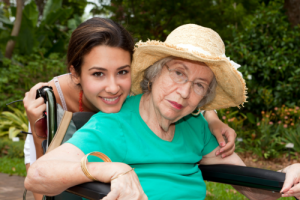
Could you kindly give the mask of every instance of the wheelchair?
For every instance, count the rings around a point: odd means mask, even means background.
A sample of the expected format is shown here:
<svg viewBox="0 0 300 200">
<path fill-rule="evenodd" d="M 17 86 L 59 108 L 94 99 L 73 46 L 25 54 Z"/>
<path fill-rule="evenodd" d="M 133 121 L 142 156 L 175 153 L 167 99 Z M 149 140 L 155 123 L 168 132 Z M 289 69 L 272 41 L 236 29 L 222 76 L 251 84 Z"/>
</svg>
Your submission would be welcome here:
<svg viewBox="0 0 300 200">
<path fill-rule="evenodd" d="M 208 181 L 221 183 L 256 188 L 276 192 L 280 192 L 285 179 L 285 173 L 278 172 L 262 169 L 249 167 L 229 165 L 225 165 L 199 165 L 199 169 L 201 170 L 204 180 Z M 110 184 L 98 182 L 90 182 L 74 186 L 68 189 L 64 193 L 68 193 L 72 196 L 68 198 L 45 197 L 46 200 L 69 199 L 76 199 L 75 195 L 80 198 L 83 197 L 92 200 L 99 200 L 106 196 L 110 191 Z M 47 139 L 43 143 L 44 152 L 46 151 L 55 136 L 58 127 L 57 116 L 57 105 L 53 91 L 48 87 L 44 87 L 40 93 L 40 94 L 44 99 L 46 103 L 47 123 Z M 90 118 L 95 113 L 81 112 L 73 113 L 71 122 L 75 128 L 77 130 L 83 126 Z M 69 136 L 65 135 L 62 143 L 71 137 L 69 133 Z"/>
</svg>

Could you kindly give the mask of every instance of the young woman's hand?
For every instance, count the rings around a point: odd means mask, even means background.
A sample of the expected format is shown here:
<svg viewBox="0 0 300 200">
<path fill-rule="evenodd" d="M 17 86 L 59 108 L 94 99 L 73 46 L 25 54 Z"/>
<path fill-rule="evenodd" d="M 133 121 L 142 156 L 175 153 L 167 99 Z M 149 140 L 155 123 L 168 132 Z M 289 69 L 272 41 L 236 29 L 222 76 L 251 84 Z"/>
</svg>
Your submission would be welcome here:
<svg viewBox="0 0 300 200">
<path fill-rule="evenodd" d="M 24 96 L 23 102 L 29 122 L 32 124 L 38 119 L 43 116 L 43 113 L 46 109 L 46 104 L 44 103 L 44 99 L 41 97 L 37 99 L 36 98 L 36 94 L 37 90 L 44 86 L 48 86 L 48 83 L 38 83 L 30 89 L 30 91 L 25 93 L 25 98 Z"/>
<path fill-rule="evenodd" d="M 286 176 L 284 184 L 281 191 L 282 195 L 282 197 L 286 197 L 293 196 L 297 198 L 298 200 L 300 197 L 300 165 L 299 163 L 288 166 L 282 171 L 286 173 Z"/>
<path fill-rule="evenodd" d="M 112 163 L 113 165 L 117 167 L 116 172 L 112 173 L 114 174 L 111 179 L 113 179 L 111 182 L 111 191 L 107 196 L 102 199 L 104 200 L 121 200 L 125 199 L 132 200 L 146 200 L 148 199 L 143 190 L 136 174 L 129 165 L 122 163 Z M 115 170 L 113 166 L 111 169 Z M 111 173 L 109 172 L 105 172 L 109 174 Z"/>
<path fill-rule="evenodd" d="M 215 112 L 216 111 L 206 111 L 204 116 L 207 121 L 209 125 L 210 130 L 212 133 L 216 138 L 219 144 L 220 148 L 220 150 L 216 152 L 216 156 L 221 154 L 222 158 L 224 158 L 234 153 L 235 147 L 235 140 L 237 135 L 236 135 L 235 131 L 226 124 L 225 124 L 220 120 Z M 226 138 L 226 142 L 224 138 L 224 136 Z"/>
<path fill-rule="evenodd" d="M 44 99 L 41 97 L 37 99 L 36 98 L 36 94 L 37 90 L 44 86 L 48 86 L 48 83 L 38 83 L 30 89 L 30 91 L 25 93 L 25 96 L 23 100 L 23 103 L 26 111 L 27 117 L 30 123 L 30 126 L 34 141 L 36 150 L 36 157 L 38 158 L 42 156 L 43 154 L 42 143 L 44 139 L 37 136 L 35 132 L 35 127 L 35 123 L 39 118 L 43 117 L 43 113 L 46 109 L 46 104 L 44 103 Z M 36 128 L 40 128 L 38 127 L 36 127 Z"/>
</svg>

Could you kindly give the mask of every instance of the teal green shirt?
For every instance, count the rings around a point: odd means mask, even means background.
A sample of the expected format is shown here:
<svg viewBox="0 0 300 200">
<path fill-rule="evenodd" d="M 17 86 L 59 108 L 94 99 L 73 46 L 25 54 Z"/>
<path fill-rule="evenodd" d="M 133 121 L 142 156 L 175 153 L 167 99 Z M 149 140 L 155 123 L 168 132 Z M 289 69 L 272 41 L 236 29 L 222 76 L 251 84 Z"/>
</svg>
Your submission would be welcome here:
<svg viewBox="0 0 300 200">
<path fill-rule="evenodd" d="M 196 117 L 191 115 L 185 117 L 175 123 L 175 135 L 171 142 L 160 139 L 157 135 L 150 130 L 139 114 L 139 104 L 142 95 L 137 95 L 127 99 L 119 113 L 115 113 L 107 114 L 100 112 L 96 114 L 79 130 L 78 130 L 68 142 L 76 146 L 86 154 L 94 151 L 98 151 L 105 154 L 114 162 L 122 162 L 128 164 L 135 169 L 143 189 L 150 200 L 159 199 L 169 200 L 180 199 L 204 199 L 206 195 L 206 187 L 197 164 L 202 158 L 202 156 L 208 154 L 218 146 L 216 139 L 209 130 L 208 125 L 202 115 Z M 91 156 L 88 161 L 101 161 Z"/>
</svg>

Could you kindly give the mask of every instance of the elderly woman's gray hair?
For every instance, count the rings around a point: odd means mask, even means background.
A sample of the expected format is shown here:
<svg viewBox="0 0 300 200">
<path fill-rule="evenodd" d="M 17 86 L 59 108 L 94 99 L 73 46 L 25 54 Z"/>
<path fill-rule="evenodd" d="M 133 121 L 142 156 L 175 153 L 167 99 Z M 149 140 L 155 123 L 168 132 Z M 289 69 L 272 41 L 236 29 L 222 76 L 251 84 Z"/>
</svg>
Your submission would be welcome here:
<svg viewBox="0 0 300 200">
<path fill-rule="evenodd" d="M 151 66 L 145 70 L 143 79 L 140 84 L 140 85 L 144 94 L 150 92 L 148 88 L 150 85 L 151 87 L 151 80 L 155 80 L 156 77 L 160 74 L 162 69 L 165 64 L 172 60 L 177 59 L 174 57 L 166 57 L 156 62 Z M 199 102 L 198 107 L 201 107 L 210 102 L 214 99 L 215 95 L 215 91 L 217 86 L 217 82 L 215 76 L 213 76 L 213 78 L 209 86 L 210 90 L 209 94 L 207 95 Z"/>
</svg>

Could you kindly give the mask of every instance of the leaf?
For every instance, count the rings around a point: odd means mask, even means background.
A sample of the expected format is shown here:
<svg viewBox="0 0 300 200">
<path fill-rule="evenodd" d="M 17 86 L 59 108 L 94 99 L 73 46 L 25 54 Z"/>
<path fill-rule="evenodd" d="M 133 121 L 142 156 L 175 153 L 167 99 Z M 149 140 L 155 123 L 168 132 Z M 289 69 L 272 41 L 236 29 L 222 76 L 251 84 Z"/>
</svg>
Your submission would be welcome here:
<svg viewBox="0 0 300 200">
<path fill-rule="evenodd" d="M 255 117 L 252 113 L 248 113 L 246 114 L 248 119 L 250 123 L 255 124 L 256 124 Z"/>
<path fill-rule="evenodd" d="M 34 32 L 35 28 L 32 26 L 33 22 L 25 16 L 22 17 L 22 22 L 19 34 L 17 38 L 17 42 L 19 46 L 21 53 L 25 54 L 29 54 L 32 52 L 33 48 L 36 43 L 36 40 Z"/>
<path fill-rule="evenodd" d="M 23 17 L 25 16 L 28 20 L 32 22 L 32 27 L 35 27 L 36 26 L 38 21 L 39 13 L 37 9 L 37 7 L 34 1 L 30 1 L 32 2 L 28 4 L 24 7 L 23 13 Z"/>
<path fill-rule="evenodd" d="M 0 14 L 0 22 L 1 22 L 5 24 L 13 24 L 10 20 L 3 15 Z"/>
<path fill-rule="evenodd" d="M 42 22 L 43 25 L 48 24 L 53 24 L 58 20 L 62 21 L 67 20 L 72 13 L 73 11 L 73 9 L 71 8 L 63 9 L 61 8 L 51 12 L 47 15 L 47 19 L 46 17 Z"/>
<path fill-rule="evenodd" d="M 47 16 L 51 13 L 55 12 L 62 7 L 62 0 L 49 0 L 45 2 L 47 3 L 46 4 L 44 8 L 43 14 L 42 21 L 46 20 L 49 16 Z"/>
</svg>

